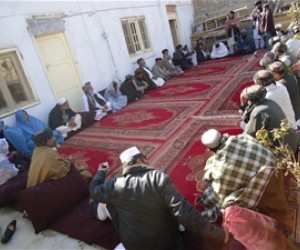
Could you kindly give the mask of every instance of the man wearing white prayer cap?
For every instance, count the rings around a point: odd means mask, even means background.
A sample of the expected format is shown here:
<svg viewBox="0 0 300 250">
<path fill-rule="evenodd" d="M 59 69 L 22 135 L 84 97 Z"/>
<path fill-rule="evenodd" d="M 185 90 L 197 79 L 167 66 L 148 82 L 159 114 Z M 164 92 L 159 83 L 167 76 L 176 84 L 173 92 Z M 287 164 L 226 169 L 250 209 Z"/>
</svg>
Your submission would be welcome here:
<svg viewBox="0 0 300 250">
<path fill-rule="evenodd" d="M 280 38 L 286 34 L 287 33 L 283 31 L 282 28 L 282 24 L 280 23 L 276 24 L 275 27 L 276 35 Z"/>
<path fill-rule="evenodd" d="M 181 195 L 173 185 L 172 181 L 168 175 L 162 171 L 149 167 L 146 158 L 138 148 L 134 146 L 124 151 L 120 154 L 120 160 L 123 165 L 123 176 L 110 179 L 106 177 L 107 168 L 103 168 L 101 164 L 98 169 L 99 170 L 90 184 L 90 196 L 94 201 L 99 202 L 98 208 L 104 204 L 111 218 L 120 239 L 123 245 L 124 249 L 129 250 L 144 249 L 142 250 L 165 249 L 179 250 L 184 248 L 184 241 L 180 225 L 200 236 L 210 240 L 216 244 L 215 249 L 217 249 L 228 241 L 228 232 L 223 229 L 212 224 L 202 216 L 200 212 Z"/>
<path fill-rule="evenodd" d="M 61 97 L 61 98 L 57 100 L 57 104 L 60 105 L 62 105 L 66 103 L 67 101 L 68 100 L 64 97 Z"/>
<path fill-rule="evenodd" d="M 61 133 L 64 138 L 69 137 L 74 134 L 74 131 L 76 131 L 81 128 L 82 122 L 82 118 L 80 114 L 77 114 L 70 108 L 68 100 L 64 97 L 61 97 L 61 98 L 57 100 L 57 103 L 55 107 L 50 111 L 49 116 L 49 121 L 48 119 L 49 127 L 53 130 L 57 130 Z"/>
<path fill-rule="evenodd" d="M 214 149 L 218 148 L 219 144 L 220 145 L 222 137 L 221 133 L 215 129 L 210 129 L 204 133 L 201 138 L 201 140 L 202 144 L 206 146 L 208 148 L 213 150 Z"/>
<path fill-rule="evenodd" d="M 122 152 L 119 157 L 121 161 L 122 164 L 126 164 L 127 163 L 134 158 L 134 156 L 141 154 L 141 153 L 138 149 L 138 148 L 134 146 L 135 147 L 132 147 Z"/>
<path fill-rule="evenodd" d="M 197 200 L 200 205 L 205 209 L 201 214 L 213 221 L 218 219 L 216 211 L 232 206 L 238 206 L 253 210 L 258 211 L 276 219 L 285 214 L 288 208 L 284 193 L 283 179 L 277 179 L 277 175 L 275 175 L 275 161 L 273 153 L 258 141 L 254 138 L 246 134 L 233 135 L 221 134 L 217 129 L 210 129 L 203 133 L 201 138 L 201 142 L 212 151 L 215 153 L 207 159 L 204 171 L 203 180 L 205 188 Z M 276 186 L 270 188 L 266 188 L 269 183 Z M 276 195 L 274 195 L 274 189 L 276 189 Z"/>
</svg>

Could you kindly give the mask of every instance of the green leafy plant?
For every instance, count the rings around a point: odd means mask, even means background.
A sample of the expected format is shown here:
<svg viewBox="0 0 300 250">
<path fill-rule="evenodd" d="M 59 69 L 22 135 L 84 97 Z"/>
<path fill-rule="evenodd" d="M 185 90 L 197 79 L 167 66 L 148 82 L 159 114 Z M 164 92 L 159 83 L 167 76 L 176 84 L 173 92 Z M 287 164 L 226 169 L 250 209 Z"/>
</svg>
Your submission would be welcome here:
<svg viewBox="0 0 300 250">
<path fill-rule="evenodd" d="M 299 157 L 296 157 L 294 153 L 289 146 L 285 143 L 285 139 L 290 127 L 289 123 L 287 119 L 286 119 L 281 122 L 280 128 L 276 128 L 271 131 L 268 131 L 265 129 L 258 130 L 256 134 L 256 139 L 262 143 L 273 152 L 276 159 L 276 172 L 282 170 L 286 177 L 290 172 L 294 176 L 298 183 L 300 180 L 300 170 Z"/>
</svg>

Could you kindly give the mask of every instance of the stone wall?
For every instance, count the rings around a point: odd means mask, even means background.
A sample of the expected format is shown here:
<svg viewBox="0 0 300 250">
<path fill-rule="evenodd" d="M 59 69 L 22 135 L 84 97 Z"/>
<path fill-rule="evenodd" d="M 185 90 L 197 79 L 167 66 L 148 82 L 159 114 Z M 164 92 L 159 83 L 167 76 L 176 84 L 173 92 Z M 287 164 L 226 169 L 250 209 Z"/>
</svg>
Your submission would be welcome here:
<svg viewBox="0 0 300 250">
<path fill-rule="evenodd" d="M 230 11 L 231 10 L 239 9 L 244 7 L 253 8 L 253 5 L 254 1 L 252 0 L 200 0 L 202 1 L 197 0 L 193 0 L 195 19 L 195 21 L 203 20 L 217 17 L 222 15 Z"/>
</svg>

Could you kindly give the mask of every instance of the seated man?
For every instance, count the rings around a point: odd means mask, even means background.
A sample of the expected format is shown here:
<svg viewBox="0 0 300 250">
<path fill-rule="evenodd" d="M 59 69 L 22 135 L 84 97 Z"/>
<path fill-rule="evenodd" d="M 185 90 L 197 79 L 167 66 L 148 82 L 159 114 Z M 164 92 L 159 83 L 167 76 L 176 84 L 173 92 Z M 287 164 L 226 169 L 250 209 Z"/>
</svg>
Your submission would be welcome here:
<svg viewBox="0 0 300 250">
<path fill-rule="evenodd" d="M 192 68 L 193 66 L 193 64 L 191 60 L 187 60 L 186 56 L 183 51 L 183 46 L 180 44 L 176 46 L 176 50 L 173 54 L 173 62 L 175 66 L 180 66 L 180 68 L 184 71 Z"/>
<path fill-rule="evenodd" d="M 90 195 L 93 200 L 106 204 L 106 208 L 101 210 L 108 215 L 101 214 L 100 218 L 106 218 L 109 214 L 111 218 L 120 240 L 126 249 L 141 249 L 145 250 L 162 249 L 183 249 L 184 243 L 182 236 L 179 229 L 179 224 L 198 235 L 210 240 L 217 244 L 221 244 L 228 242 L 228 232 L 210 223 L 205 219 L 201 215 L 175 188 L 169 176 L 162 171 L 149 167 L 145 156 L 135 147 L 131 147 L 120 154 L 120 159 L 123 166 L 123 176 L 111 179 L 106 179 L 106 173 L 107 169 L 100 165 L 99 170 L 90 184 Z"/>
<path fill-rule="evenodd" d="M 58 130 L 65 138 L 68 137 L 72 136 L 75 132 L 76 131 L 81 128 L 82 124 L 82 118 L 80 114 L 76 114 L 70 107 L 68 102 L 66 98 L 62 97 L 57 102 L 56 106 L 50 111 L 49 116 L 49 127 L 53 130 Z"/>
<path fill-rule="evenodd" d="M 144 72 L 142 69 L 137 69 L 135 72 L 135 79 L 133 81 L 135 84 L 137 90 L 142 92 L 144 94 L 148 89 L 149 91 L 149 86 L 146 79 Z"/>
<path fill-rule="evenodd" d="M 286 41 L 286 43 L 288 51 L 289 54 L 292 55 L 296 56 L 300 47 L 300 39 L 299 41 L 298 36 L 300 32 L 299 26 L 298 25 L 294 25 L 296 26 L 293 26 L 291 31 L 293 36 Z"/>
<path fill-rule="evenodd" d="M 237 37 L 237 54 L 249 54 L 254 52 L 256 48 L 255 45 L 254 39 L 253 38 L 248 36 L 247 31 L 244 29 L 242 29 L 240 33 L 240 36 Z"/>
<path fill-rule="evenodd" d="M 45 129 L 33 137 L 33 141 L 35 142 L 36 146 L 32 157 L 31 164 L 29 170 L 27 182 L 27 188 L 31 187 L 49 180 L 57 180 L 62 178 L 66 176 L 69 171 L 71 167 L 71 162 L 62 158 L 57 151 L 55 147 L 56 145 L 56 140 L 53 133 L 50 129 Z"/>
<path fill-rule="evenodd" d="M 272 63 L 277 60 L 276 57 L 275 53 L 271 51 L 267 51 L 260 60 L 259 63 L 259 64 L 263 69 L 267 69 L 268 65 Z"/>
<path fill-rule="evenodd" d="M 213 45 L 210 55 L 211 59 L 214 59 L 223 58 L 229 55 L 229 51 L 223 42 L 217 42 Z"/>
<path fill-rule="evenodd" d="M 209 55 L 209 53 L 207 53 L 207 49 L 206 48 L 204 39 L 201 37 L 198 39 L 197 39 L 196 43 L 195 48 L 194 48 L 196 52 L 197 64 L 199 64 L 207 60 L 207 59 Z"/>
<path fill-rule="evenodd" d="M 140 66 L 137 68 L 143 70 L 145 75 L 149 78 L 155 83 L 156 87 L 160 87 L 164 85 L 165 81 L 164 79 L 153 75 L 153 74 L 149 68 L 148 68 L 144 59 L 143 58 L 139 58 L 137 61 L 138 66 Z M 148 85 L 152 88 L 149 89 L 154 89 L 150 86 L 153 85 L 147 81 Z"/>
<path fill-rule="evenodd" d="M 216 214 L 211 212 L 213 208 L 223 209 L 230 206 L 238 206 L 262 212 L 276 219 L 283 219 L 286 215 L 288 206 L 285 196 L 284 184 L 283 179 L 275 176 L 275 160 L 272 152 L 254 138 L 246 134 L 229 136 L 226 134 L 222 135 L 218 130 L 211 129 L 202 134 L 201 142 L 210 150 L 214 153 L 207 161 L 205 166 L 204 181 L 207 186 L 199 200 L 200 204 L 206 209 L 202 214 L 210 217 Z M 266 189 L 269 184 L 276 190 L 275 194 Z M 271 178 L 276 178 L 276 182 L 270 182 Z M 268 205 L 263 201 L 268 198 Z"/>
<path fill-rule="evenodd" d="M 197 65 L 197 59 L 195 50 L 190 50 L 187 45 L 184 45 L 182 51 L 185 55 L 188 61 L 194 65 Z"/>
<path fill-rule="evenodd" d="M 84 94 L 82 98 L 83 102 L 83 109 L 84 111 L 101 110 L 104 112 L 107 112 L 111 110 L 111 103 L 106 101 L 104 97 L 100 94 L 94 91 L 94 89 L 90 82 L 86 82 L 84 86 L 82 88 L 84 92 Z"/>
<path fill-rule="evenodd" d="M 174 73 L 178 74 L 183 73 L 183 70 L 179 67 L 181 66 L 175 66 L 173 63 L 171 56 L 170 57 L 168 49 L 164 49 L 163 51 L 162 49 L 163 59 L 163 64 L 166 69 L 171 72 Z"/>
<path fill-rule="evenodd" d="M 282 62 L 278 61 L 274 62 L 268 66 L 268 70 L 271 71 L 277 85 L 282 86 L 286 88 L 293 108 L 295 115 L 295 119 L 298 121 L 300 118 L 300 98 L 298 82 L 294 74 L 288 71 Z"/>
<path fill-rule="evenodd" d="M 141 89 L 140 90 L 136 84 L 135 77 L 132 75 L 128 75 L 125 77 L 125 81 L 121 84 L 120 89 L 121 93 L 127 97 L 128 103 L 135 101 L 140 99 L 144 92 L 144 88 Z"/>
<path fill-rule="evenodd" d="M 106 89 L 104 95 L 105 99 L 111 104 L 112 111 L 113 113 L 123 108 L 127 105 L 127 97 L 121 93 L 119 84 L 115 81 L 113 81 Z"/>
<path fill-rule="evenodd" d="M 274 79 L 271 72 L 266 70 L 260 70 L 255 73 L 255 74 L 253 78 L 254 83 L 263 86 L 267 90 L 266 97 L 268 99 L 272 100 L 278 104 L 288 120 L 289 123 L 291 128 L 296 129 L 297 129 L 297 125 L 295 117 L 295 113 L 292 104 L 288 91 L 286 87 L 280 84 L 277 84 Z M 297 90 L 296 93 L 298 94 Z"/>
<path fill-rule="evenodd" d="M 266 89 L 260 85 L 256 84 L 251 86 L 244 89 L 241 94 L 241 104 L 243 107 L 246 103 L 246 107 L 243 115 L 243 119 L 246 125 L 245 124 L 244 132 L 248 134 L 255 138 L 257 131 L 261 129 L 265 129 L 268 131 L 272 131 L 273 129 L 280 128 L 283 120 L 287 119 L 284 113 L 278 104 L 272 100 L 266 99 Z M 294 152 L 298 151 L 300 141 L 299 136 L 295 130 L 290 127 L 284 142 Z M 281 143 L 275 138 L 273 138 L 273 147 L 277 146 Z"/>
<path fill-rule="evenodd" d="M 28 174 L 27 184 L 26 187 L 29 188 L 45 182 L 49 180 L 57 180 L 65 177 L 71 169 L 71 165 L 74 164 L 74 166 L 80 173 L 84 180 L 88 182 L 92 177 L 87 167 L 76 163 L 71 161 L 71 159 L 67 159 L 61 156 L 57 151 L 55 147 L 56 143 L 54 138 L 52 130 L 47 128 L 36 134 L 33 138 L 33 140 L 36 144 Z"/>
<path fill-rule="evenodd" d="M 283 63 L 287 67 L 289 67 L 296 62 L 296 58 L 292 55 L 288 53 L 288 49 L 286 44 L 281 42 L 277 42 L 272 48 L 272 50 L 275 54 L 277 59 Z"/>
<path fill-rule="evenodd" d="M 162 58 L 156 58 L 155 61 L 156 61 L 153 67 L 153 73 L 154 77 L 159 77 L 165 79 L 163 80 L 167 80 L 169 79 L 173 76 L 177 74 L 177 73 L 169 71 L 164 67 Z"/>
</svg>

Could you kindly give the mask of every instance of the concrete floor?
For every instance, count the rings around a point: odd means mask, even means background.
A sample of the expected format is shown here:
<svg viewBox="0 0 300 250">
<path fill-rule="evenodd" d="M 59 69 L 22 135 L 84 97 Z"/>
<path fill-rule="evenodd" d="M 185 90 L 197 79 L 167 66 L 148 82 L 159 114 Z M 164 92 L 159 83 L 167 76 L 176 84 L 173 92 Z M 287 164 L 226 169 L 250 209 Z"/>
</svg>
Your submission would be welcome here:
<svg viewBox="0 0 300 250">
<path fill-rule="evenodd" d="M 15 233 L 9 242 L 5 244 L 0 243 L 0 250 L 13 249 L 17 250 L 28 249 L 45 249 L 45 250 L 49 249 L 53 250 L 60 249 L 75 249 L 106 250 L 96 245 L 88 245 L 81 241 L 74 239 L 50 229 L 43 231 L 36 235 L 34 229 L 30 220 L 23 218 L 21 213 L 12 208 L 8 207 L 3 207 L 5 208 L 0 209 L 0 226 L 1 228 L 0 233 L 2 237 L 7 225 L 11 221 L 15 219 L 17 220 L 17 224 Z"/>
</svg>

